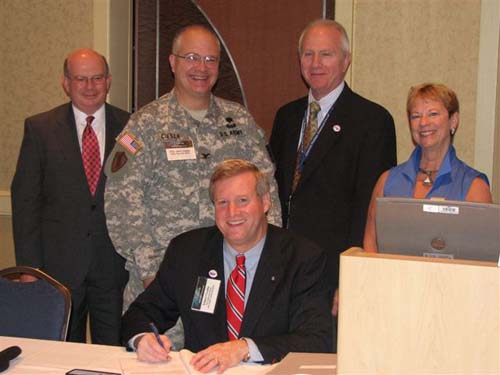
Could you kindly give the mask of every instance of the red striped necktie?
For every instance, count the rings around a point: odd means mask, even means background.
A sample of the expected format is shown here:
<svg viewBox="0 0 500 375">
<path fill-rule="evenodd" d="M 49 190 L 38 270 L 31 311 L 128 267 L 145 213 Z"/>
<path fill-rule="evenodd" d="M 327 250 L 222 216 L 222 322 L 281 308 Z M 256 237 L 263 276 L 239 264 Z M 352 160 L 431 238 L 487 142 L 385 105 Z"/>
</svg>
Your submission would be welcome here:
<svg viewBox="0 0 500 375">
<path fill-rule="evenodd" d="M 84 169 L 91 194 L 94 195 L 96 190 L 100 175 L 101 169 L 101 160 L 98 139 L 91 125 L 94 117 L 89 115 L 86 119 L 86 126 L 83 133 L 82 140 L 82 157 Z"/>
<path fill-rule="evenodd" d="M 241 254 L 236 256 L 236 265 L 231 274 L 228 280 L 226 302 L 227 323 L 229 340 L 238 340 L 244 313 L 246 275 L 245 264 L 245 256 Z"/>
</svg>

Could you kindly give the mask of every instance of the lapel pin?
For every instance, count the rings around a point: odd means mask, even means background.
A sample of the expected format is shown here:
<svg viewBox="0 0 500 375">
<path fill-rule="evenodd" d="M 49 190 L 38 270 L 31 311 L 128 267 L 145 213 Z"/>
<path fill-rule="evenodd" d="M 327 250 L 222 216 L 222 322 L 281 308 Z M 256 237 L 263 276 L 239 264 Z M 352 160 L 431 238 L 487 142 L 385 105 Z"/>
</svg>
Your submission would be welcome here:
<svg viewBox="0 0 500 375">
<path fill-rule="evenodd" d="M 208 272 L 210 273 L 208 273 L 211 278 L 216 278 L 217 276 L 218 275 L 216 270 L 213 269 Z"/>
<path fill-rule="evenodd" d="M 341 126 L 337 124 L 335 125 L 333 125 L 333 131 L 337 133 L 341 131 Z"/>
</svg>

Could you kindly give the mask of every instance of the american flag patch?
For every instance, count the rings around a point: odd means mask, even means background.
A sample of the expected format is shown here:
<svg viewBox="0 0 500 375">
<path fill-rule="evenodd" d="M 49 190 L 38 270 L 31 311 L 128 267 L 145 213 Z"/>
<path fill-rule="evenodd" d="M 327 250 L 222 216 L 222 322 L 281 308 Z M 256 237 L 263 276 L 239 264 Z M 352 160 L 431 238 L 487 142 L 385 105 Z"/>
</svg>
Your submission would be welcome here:
<svg viewBox="0 0 500 375">
<path fill-rule="evenodd" d="M 121 135 L 117 141 L 121 145 L 133 156 L 135 156 L 137 152 L 141 150 L 143 146 L 141 142 L 136 139 L 131 133 L 127 132 L 126 132 Z"/>
</svg>

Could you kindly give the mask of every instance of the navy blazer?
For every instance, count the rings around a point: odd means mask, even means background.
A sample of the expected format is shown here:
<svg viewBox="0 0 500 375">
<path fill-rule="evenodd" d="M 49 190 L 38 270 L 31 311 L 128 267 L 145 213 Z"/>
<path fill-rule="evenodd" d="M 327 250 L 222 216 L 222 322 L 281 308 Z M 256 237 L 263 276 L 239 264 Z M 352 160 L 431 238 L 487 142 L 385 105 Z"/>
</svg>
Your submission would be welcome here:
<svg viewBox="0 0 500 375">
<path fill-rule="evenodd" d="M 278 227 L 269 224 L 266 240 L 258 265 L 244 315 L 240 336 L 254 339 L 266 363 L 278 362 L 289 352 L 332 352 L 332 333 L 330 309 L 331 292 L 327 284 L 325 272 L 326 254 L 310 242 Z M 149 331 L 149 322 L 154 322 L 162 332 L 173 326 L 180 314 L 184 327 L 186 349 L 196 352 L 216 343 L 228 341 L 226 319 L 223 253 L 223 236 L 215 226 L 186 232 L 171 241 L 154 282 L 135 301 L 123 317 L 122 328 L 122 338 L 125 345 L 135 334 Z M 198 276 L 210 278 L 214 271 L 221 282 L 214 314 L 190 310 Z"/>
<path fill-rule="evenodd" d="M 329 271 L 331 283 L 335 288 L 338 284 L 339 253 L 353 246 L 362 246 L 368 206 L 370 201 L 372 190 L 380 174 L 396 164 L 396 142 L 393 118 L 386 109 L 354 93 L 346 84 L 309 154 L 295 192 L 291 192 L 302 122 L 306 112 L 308 103 L 307 96 L 280 107 L 276 115 L 270 141 L 270 145 L 276 166 L 276 177 L 282 209 L 283 226 L 315 242 L 329 254 Z"/>
<path fill-rule="evenodd" d="M 101 277 L 112 285 L 121 285 L 128 276 L 124 268 L 124 260 L 115 251 L 107 232 L 104 211 L 104 200 L 105 175 L 101 174 L 95 196 L 91 195 L 84 170 L 73 111 L 71 103 L 66 103 L 51 110 L 26 119 L 23 140 L 15 174 L 11 187 L 12 199 L 14 238 L 17 264 L 40 268 L 70 288 L 76 288 L 82 283 L 91 265 L 100 270 Z M 128 120 L 128 113 L 106 103 L 106 135 L 105 158 L 109 155 L 116 138 Z"/>
</svg>

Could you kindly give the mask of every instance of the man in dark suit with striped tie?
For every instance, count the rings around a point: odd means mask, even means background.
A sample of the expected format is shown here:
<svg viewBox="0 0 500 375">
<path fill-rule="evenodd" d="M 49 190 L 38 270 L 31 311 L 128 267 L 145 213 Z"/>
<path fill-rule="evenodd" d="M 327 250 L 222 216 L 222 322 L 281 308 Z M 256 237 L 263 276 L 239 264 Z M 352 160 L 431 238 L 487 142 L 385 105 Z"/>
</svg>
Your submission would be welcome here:
<svg viewBox="0 0 500 375">
<path fill-rule="evenodd" d="M 281 360 L 288 352 L 331 352 L 330 292 L 325 272 L 326 254 L 310 242 L 287 231 L 267 223 L 266 214 L 270 207 L 269 184 L 264 174 L 248 161 L 230 158 L 217 166 L 210 180 L 210 196 L 214 204 L 216 226 L 189 231 L 173 239 L 153 283 L 135 300 L 123 318 L 122 337 L 125 344 L 136 350 L 140 360 L 152 362 L 167 361 L 171 345 L 168 337 L 149 333 L 152 323 L 162 332 L 174 325 L 180 315 L 185 329 L 185 347 L 197 353 L 191 363 L 196 370 L 207 372 L 217 368 L 219 373 L 243 361 L 271 363 Z"/>
<path fill-rule="evenodd" d="M 123 296 L 123 290 L 129 274 L 124 270 L 124 259 L 116 253 L 108 234 L 104 212 L 104 196 L 105 176 L 102 171 L 102 166 L 114 145 L 116 136 L 120 133 L 129 117 L 128 113 L 104 102 L 112 82 L 108 64 L 103 56 L 90 49 L 80 49 L 72 53 L 66 58 L 63 68 L 62 87 L 72 101 L 26 119 L 23 139 L 15 175 L 11 185 L 15 250 L 17 265 L 30 266 L 41 269 L 68 287 L 72 296 L 72 309 L 68 337 L 69 341 L 84 342 L 86 338 L 87 316 L 90 315 L 90 327 L 92 343 L 118 345 Z M 23 275 L 22 281 L 34 281 L 30 275 Z"/>
</svg>

